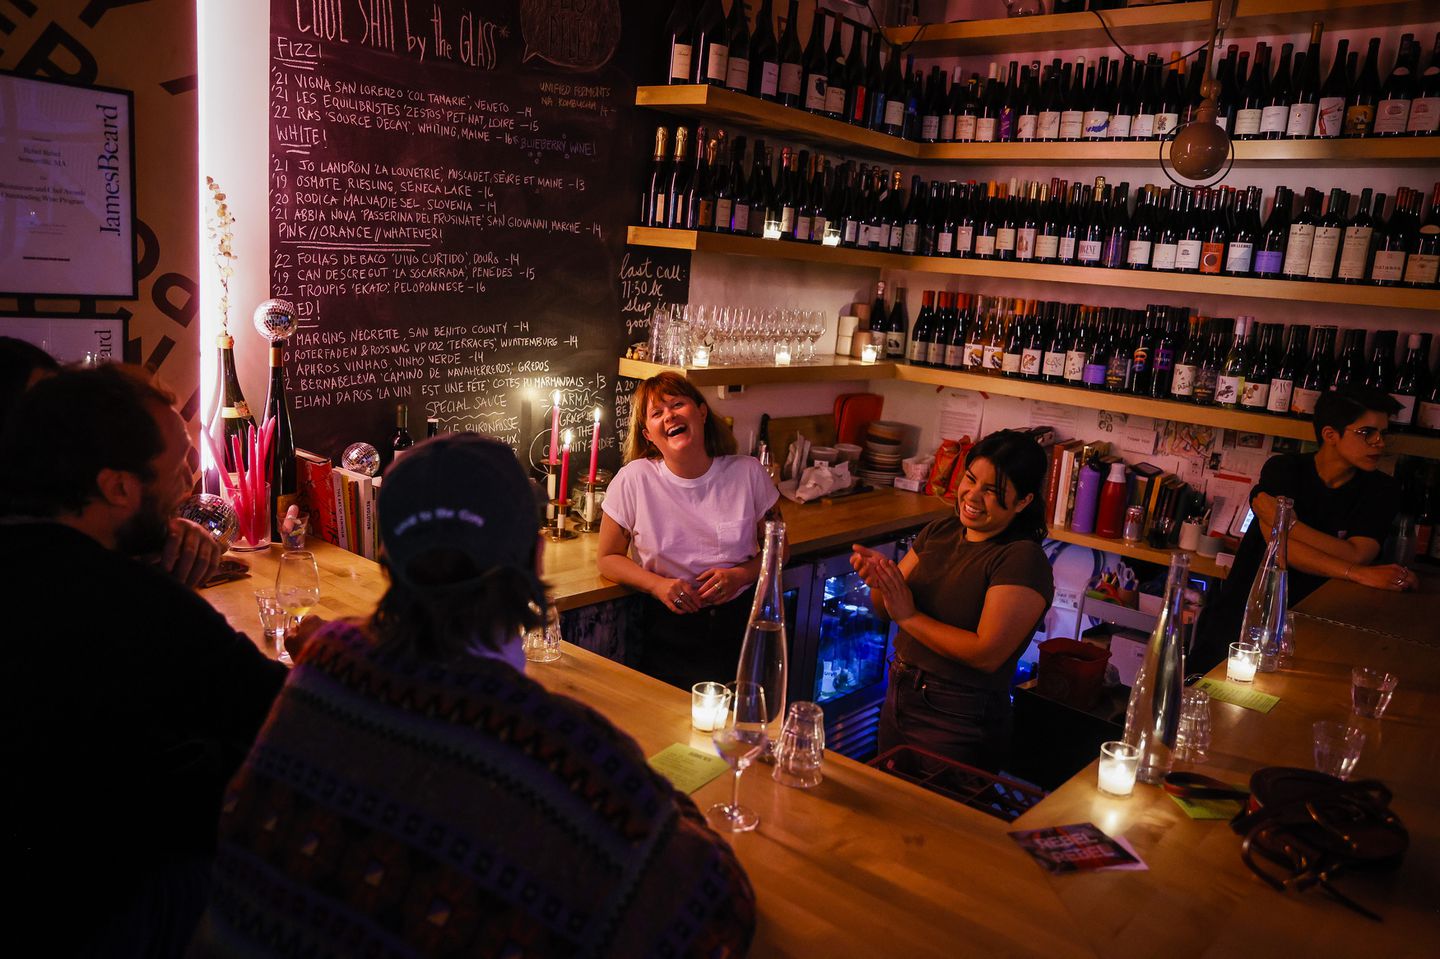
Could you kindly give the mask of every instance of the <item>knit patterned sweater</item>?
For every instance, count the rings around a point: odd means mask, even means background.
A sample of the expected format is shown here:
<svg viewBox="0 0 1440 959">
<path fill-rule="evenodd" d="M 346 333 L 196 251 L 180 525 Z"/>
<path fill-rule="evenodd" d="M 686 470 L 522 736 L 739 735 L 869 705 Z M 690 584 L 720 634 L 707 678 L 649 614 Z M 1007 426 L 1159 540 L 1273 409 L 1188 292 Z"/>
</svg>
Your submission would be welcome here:
<svg viewBox="0 0 1440 959">
<path fill-rule="evenodd" d="M 270 956 L 723 957 L 744 955 L 754 929 L 754 894 L 730 847 L 708 828 L 694 804 L 648 767 L 636 743 L 583 703 L 552 694 L 502 661 L 477 658 L 446 667 L 375 649 L 366 632 L 337 621 L 313 635 L 224 799 L 213 896 L 192 951 L 199 956 Z"/>
</svg>

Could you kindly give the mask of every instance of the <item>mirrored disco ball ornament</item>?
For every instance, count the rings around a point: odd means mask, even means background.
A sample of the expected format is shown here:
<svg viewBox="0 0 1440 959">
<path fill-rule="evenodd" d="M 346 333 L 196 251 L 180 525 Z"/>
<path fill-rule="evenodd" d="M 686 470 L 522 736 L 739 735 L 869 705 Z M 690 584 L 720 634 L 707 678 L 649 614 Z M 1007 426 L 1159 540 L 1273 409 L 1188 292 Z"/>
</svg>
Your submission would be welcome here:
<svg viewBox="0 0 1440 959">
<path fill-rule="evenodd" d="M 193 496 L 183 502 L 176 513 L 179 517 L 194 522 L 206 530 L 215 540 L 223 551 L 229 548 L 238 531 L 238 523 L 236 513 L 229 503 L 220 496 L 207 493 L 201 493 Z"/>
<path fill-rule="evenodd" d="M 342 456 L 342 467 L 369 476 L 376 476 L 380 470 L 380 455 L 378 451 L 372 444 L 365 442 L 356 442 L 347 447 Z"/>
<path fill-rule="evenodd" d="M 298 322 L 295 316 L 295 309 L 292 303 L 283 299 L 269 299 L 258 305 L 253 314 L 254 327 L 261 335 L 272 342 L 288 340 L 295 332 L 298 327 Z"/>
</svg>

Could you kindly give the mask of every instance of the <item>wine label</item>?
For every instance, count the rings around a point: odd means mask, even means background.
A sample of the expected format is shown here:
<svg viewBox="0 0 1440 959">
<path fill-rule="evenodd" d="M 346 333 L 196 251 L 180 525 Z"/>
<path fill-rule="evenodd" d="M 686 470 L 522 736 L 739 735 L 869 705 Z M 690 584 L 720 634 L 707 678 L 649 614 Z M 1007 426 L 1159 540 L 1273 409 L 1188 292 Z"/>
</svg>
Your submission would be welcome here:
<svg viewBox="0 0 1440 959">
<path fill-rule="evenodd" d="M 706 71 L 707 78 L 718 83 L 723 83 L 727 80 L 729 55 L 727 44 L 711 43 L 708 48 Z"/>
<path fill-rule="evenodd" d="M 732 220 L 732 230 L 736 233 L 748 233 L 750 228 L 750 204 L 737 202 L 733 205 Z"/>
<path fill-rule="evenodd" d="M 1226 114 L 1222 112 L 1217 113 L 1215 122 L 1217 127 L 1228 132 L 1230 128 L 1230 117 Z"/>
<path fill-rule="evenodd" d="M 1091 358 L 1092 362 L 1087 362 L 1084 367 L 1082 380 L 1085 385 L 1103 385 L 1105 381 L 1107 368 L 1106 364 L 1092 361 L 1098 358 Z"/>
<path fill-rule="evenodd" d="M 950 255 L 953 250 L 953 245 L 954 235 L 951 231 L 943 230 L 936 235 L 936 250 L 939 255 Z"/>
<path fill-rule="evenodd" d="M 1004 373 L 1019 373 L 1021 370 L 1022 354 L 1006 352 L 1002 354 L 1000 370 Z"/>
<path fill-rule="evenodd" d="M 994 234 L 981 234 L 974 237 L 974 251 L 977 256 L 993 256 L 996 244 L 996 238 Z"/>
<path fill-rule="evenodd" d="M 1347 107 L 1344 126 L 1344 134 L 1349 137 L 1366 136 L 1371 132 L 1375 119 L 1375 106 L 1370 104 L 1357 104 Z"/>
<path fill-rule="evenodd" d="M 1109 111 L 1089 110 L 1083 113 L 1082 117 L 1083 137 L 1087 139 L 1104 139 L 1109 138 Z"/>
<path fill-rule="evenodd" d="M 1201 250 L 1199 272 L 1203 274 L 1218 275 L 1221 271 L 1223 264 L 1225 247 L 1223 243 L 1206 241 L 1202 243 Z"/>
<path fill-rule="evenodd" d="M 1062 352 L 1056 352 L 1046 351 L 1043 356 L 1042 365 L 1042 374 L 1047 377 L 1060 377 L 1065 375 L 1066 354 Z"/>
<path fill-rule="evenodd" d="M 1293 138 L 1310 138 L 1314 133 L 1317 104 L 1311 103 L 1296 103 L 1291 105 L 1288 115 L 1286 130 L 1286 136 Z"/>
<path fill-rule="evenodd" d="M 1196 372 L 1196 367 L 1191 364 L 1175 364 L 1171 385 L 1171 394 L 1178 397 L 1189 397 L 1193 395 Z"/>
<path fill-rule="evenodd" d="M 1016 115 L 1009 106 L 1002 107 L 998 123 L 996 135 L 997 140 L 1001 142 L 1010 142 L 1014 137 Z"/>
<path fill-rule="evenodd" d="M 1370 277 L 1372 281 L 1385 281 L 1396 282 L 1402 278 L 1406 254 L 1402 251 L 1376 251 L 1372 265 Z"/>
<path fill-rule="evenodd" d="M 996 130 L 997 122 L 995 118 L 992 117 L 988 118 L 977 118 L 975 128 L 975 140 L 978 142 L 994 142 L 996 138 Z"/>
<path fill-rule="evenodd" d="M 781 71 L 778 63 L 770 61 L 764 61 L 761 66 L 760 77 L 760 87 L 759 92 L 762 97 L 771 98 L 777 96 Z"/>
<path fill-rule="evenodd" d="M 929 343 L 926 352 L 926 362 L 933 366 L 940 366 L 944 365 L 947 351 L 947 347 L 941 342 L 937 340 Z"/>
<path fill-rule="evenodd" d="M 1163 347 L 1156 349 L 1153 355 L 1153 365 L 1155 372 L 1167 372 L 1171 370 L 1173 363 L 1173 355 L 1171 350 Z"/>
<path fill-rule="evenodd" d="M 1137 114 L 1134 118 L 1131 128 L 1131 135 L 1134 139 L 1143 140 L 1153 138 L 1155 130 L 1155 114 Z"/>
<path fill-rule="evenodd" d="M 1178 246 L 1174 243 L 1157 243 L 1154 247 L 1151 262 L 1152 269 L 1159 270 L 1174 270 L 1176 266 L 1178 253 Z"/>
<path fill-rule="evenodd" d="M 826 107 L 826 89 L 827 79 L 823 74 L 811 73 L 805 79 L 804 109 L 813 112 L 823 112 Z"/>
<path fill-rule="evenodd" d="M 1289 112 L 1286 106 L 1266 106 L 1261 110 L 1260 133 L 1262 134 L 1274 132 L 1283 134 L 1287 126 Z"/>
<path fill-rule="evenodd" d="M 1043 260 L 1053 259 L 1058 255 L 1059 241 L 1059 236 L 1055 234 L 1038 234 L 1035 241 L 1035 258 Z"/>
<path fill-rule="evenodd" d="M 1253 267 L 1254 273 L 1261 276 L 1271 276 L 1279 274 L 1284 260 L 1284 254 L 1279 251 L 1262 251 L 1255 251 Z"/>
<path fill-rule="evenodd" d="M 1237 405 L 1245 387 L 1244 377 L 1220 374 L 1216 380 L 1214 402 L 1218 405 Z"/>
<path fill-rule="evenodd" d="M 846 92 L 844 87 L 828 84 L 826 90 L 826 112 L 839 116 L 843 115 Z"/>
<path fill-rule="evenodd" d="M 977 118 L 971 114 L 963 114 L 956 117 L 955 124 L 955 139 L 959 142 L 970 142 L 974 141 L 976 134 Z"/>
<path fill-rule="evenodd" d="M 1185 239 L 1178 242 L 1176 256 L 1175 269 L 1185 271 L 1185 270 L 1198 271 L 1201 259 L 1202 244 L 1200 240 Z"/>
<path fill-rule="evenodd" d="M 939 134 L 940 118 L 936 115 L 927 115 L 922 117 L 921 128 L 921 140 L 934 141 L 939 138 Z"/>
<path fill-rule="evenodd" d="M 1322 391 L 1296 387 L 1293 391 L 1290 410 L 1291 414 L 1308 416 L 1313 414 L 1318 399 Z"/>
<path fill-rule="evenodd" d="M 1041 140 L 1055 140 L 1059 138 L 1061 115 L 1059 111 L 1045 111 L 1038 114 L 1037 121 L 1037 137 Z"/>
<path fill-rule="evenodd" d="M 1233 241 L 1227 246 L 1225 262 L 1225 270 L 1232 274 L 1241 275 L 1248 274 L 1251 270 L 1254 252 L 1253 243 L 1238 241 Z"/>
<path fill-rule="evenodd" d="M 902 228 L 901 249 L 903 253 L 912 255 L 916 252 L 916 248 L 919 229 L 918 224 L 914 223 L 908 223 Z"/>
<path fill-rule="evenodd" d="M 808 241 L 811 237 L 812 222 L 811 217 L 801 214 L 796 214 L 793 219 L 793 235 L 796 240 Z"/>
<path fill-rule="evenodd" d="M 732 227 L 733 200 L 729 198 L 716 198 L 713 208 L 714 226 L 716 230 L 725 231 L 730 231 Z"/>
<path fill-rule="evenodd" d="M 976 342 L 969 342 L 965 345 L 964 364 L 966 368 L 974 368 L 979 369 L 983 367 L 984 346 Z"/>
<path fill-rule="evenodd" d="M 841 233 L 842 241 L 845 245 L 858 245 L 861 228 L 859 223 L 855 219 L 846 217 Z"/>
<path fill-rule="evenodd" d="M 1422 402 L 1417 405 L 1416 425 L 1423 429 L 1434 431 L 1440 431 L 1440 403 Z"/>
<path fill-rule="evenodd" d="M 1279 414 L 1287 413 L 1291 406 L 1294 384 L 1293 380 L 1273 379 L 1269 387 L 1269 395 L 1266 405 L 1268 411 Z"/>
<path fill-rule="evenodd" d="M 892 249 L 897 249 L 901 246 L 903 238 L 903 224 L 892 224 L 889 230 L 888 246 Z"/>
<path fill-rule="evenodd" d="M 945 346 L 944 355 L 944 364 L 947 368 L 956 369 L 962 368 L 965 364 L 965 352 L 963 347 L 954 344 Z"/>
<path fill-rule="evenodd" d="M 1406 128 L 1407 132 L 1414 134 L 1435 134 L 1440 127 L 1440 97 L 1421 97 L 1412 101 Z"/>
<path fill-rule="evenodd" d="M 1037 138 L 1038 118 L 1036 114 L 1023 114 L 1018 117 L 1016 127 L 1016 139 L 1022 141 L 1033 141 Z"/>
<path fill-rule="evenodd" d="M 1126 252 L 1125 240 L 1120 230 L 1109 233 L 1103 244 L 1101 259 L 1101 265 L 1107 268 L 1115 268 L 1123 265 Z"/>
<path fill-rule="evenodd" d="M 672 43 L 670 62 L 670 82 L 675 83 L 688 83 L 691 79 L 692 57 L 692 45 L 681 43 Z"/>
<path fill-rule="evenodd" d="M 1019 370 L 1022 374 L 1032 376 L 1040 374 L 1044 353 L 1041 349 L 1026 347 L 1019 356 Z"/>
<path fill-rule="evenodd" d="M 1084 114 L 1080 111 L 1074 111 L 1066 110 L 1061 113 L 1059 125 L 1059 138 L 1065 140 L 1079 140 L 1082 135 Z"/>
<path fill-rule="evenodd" d="M 1250 409 L 1263 409 L 1267 407 L 1271 385 L 1268 381 L 1259 383 L 1246 380 L 1243 384 L 1243 388 L 1240 399 L 1241 406 Z"/>
<path fill-rule="evenodd" d="M 799 64 L 791 63 L 784 63 L 779 66 L 778 77 L 778 94 L 799 97 L 802 87 L 802 69 Z"/>
<path fill-rule="evenodd" d="M 247 419 L 252 416 L 247 403 L 243 400 L 239 400 L 232 406 L 226 406 L 222 407 L 221 412 L 222 419 Z"/>
<path fill-rule="evenodd" d="M 1389 419 L 1392 424 L 1403 426 L 1409 426 L 1414 419 L 1417 401 L 1417 396 L 1391 393 L 1390 397 L 1400 405 L 1400 409 L 1391 415 Z"/>
<path fill-rule="evenodd" d="M 1320 138 L 1330 138 L 1337 137 L 1342 133 L 1345 109 L 1345 97 L 1325 97 L 1320 99 L 1313 132 L 1314 136 Z"/>
<path fill-rule="evenodd" d="M 1178 113 L 1168 112 L 1155 114 L 1154 135 L 1158 137 L 1164 137 L 1174 133 L 1178 125 L 1179 118 Z"/>
<path fill-rule="evenodd" d="M 1077 245 L 1078 251 L 1078 260 L 1084 264 L 1091 264 L 1099 262 L 1102 252 L 1102 242 L 1095 240 L 1080 240 Z"/>
<path fill-rule="evenodd" d="M 811 221 L 811 226 L 810 239 L 814 242 L 822 242 L 827 232 L 829 225 L 827 216 L 816 214 Z"/>
<path fill-rule="evenodd" d="M 1373 132 L 1377 134 L 1394 134 L 1403 133 L 1406 129 L 1408 122 L 1411 104 L 1409 99 L 1397 99 L 1381 100 L 1377 105 L 1374 120 Z"/>
<path fill-rule="evenodd" d="M 1359 280 L 1364 279 L 1373 229 L 1369 227 L 1349 227 L 1344 230 L 1340 259 L 1337 274 L 1340 279 Z"/>
<path fill-rule="evenodd" d="M 938 138 L 942 142 L 952 142 L 955 138 L 956 116 L 948 113 L 940 118 Z"/>
<path fill-rule="evenodd" d="M 1015 251 L 1017 260 L 1031 260 L 1035 259 L 1036 237 L 1036 232 L 1034 228 L 1022 228 L 1016 231 L 1016 244 Z"/>
<path fill-rule="evenodd" d="M 1066 352 L 1063 374 L 1065 379 L 1069 381 L 1078 381 L 1082 380 L 1086 364 L 1087 356 L 1086 352 L 1070 350 Z"/>
<path fill-rule="evenodd" d="M 957 255 L 966 255 L 972 252 L 974 235 L 974 227 L 968 226 L 957 226 L 955 233 L 955 239 L 954 248 Z"/>
<path fill-rule="evenodd" d="M 899 127 L 903 126 L 905 107 L 904 102 L 899 100 L 886 101 L 884 116 L 884 124 L 887 126 Z"/>
<path fill-rule="evenodd" d="M 1412 253 L 1408 257 L 1405 268 L 1403 280 L 1406 284 L 1426 286 L 1434 284 L 1440 274 L 1440 255 Z"/>
<path fill-rule="evenodd" d="M 1073 236 L 1061 236 L 1059 240 L 1057 258 L 1060 262 L 1065 263 L 1075 261 L 1076 253 L 1077 238 Z"/>
<path fill-rule="evenodd" d="M 886 349 L 886 356 L 899 358 L 904 355 L 905 342 L 903 333 L 893 330 L 888 330 L 885 337 Z"/>
<path fill-rule="evenodd" d="M 1334 278 L 1336 258 L 1343 231 L 1341 227 L 1331 226 L 1317 226 L 1315 229 L 1307 274 L 1309 278 L 1328 281 Z"/>
<path fill-rule="evenodd" d="M 1234 132 L 1236 136 L 1252 136 L 1258 134 L 1260 130 L 1261 116 L 1262 111 L 1258 109 L 1241 109 L 1236 112 Z"/>
<path fill-rule="evenodd" d="M 787 235 L 792 233 L 794 229 L 795 212 L 793 207 L 787 206 L 782 208 L 780 226 L 780 232 Z"/>
<path fill-rule="evenodd" d="M 983 347 L 983 364 L 986 369 L 993 369 L 997 370 L 1002 369 L 1004 352 L 1002 347 L 992 344 L 988 344 Z"/>
<path fill-rule="evenodd" d="M 1017 231 L 1012 227 L 1001 227 L 996 231 L 995 246 L 995 250 L 997 254 L 1001 252 L 1013 252 L 1016 248 L 1016 237 Z"/>
<path fill-rule="evenodd" d="M 744 92 L 748 90 L 750 65 L 748 58 L 731 56 L 728 61 L 725 84 L 728 89 Z"/>
<path fill-rule="evenodd" d="M 1134 117 L 1126 114 L 1111 114 L 1109 124 L 1109 136 L 1113 139 L 1127 139 L 1131 137 Z"/>
<path fill-rule="evenodd" d="M 1285 276 L 1299 277 L 1307 275 L 1312 251 L 1315 229 L 1313 225 L 1296 223 L 1291 225 L 1289 230 L 1287 246 L 1283 261 L 1282 271 Z"/>
<path fill-rule="evenodd" d="M 918 363 L 925 362 L 928 357 L 928 345 L 924 341 L 912 338 L 909 343 L 907 354 L 907 358 L 911 363 Z"/>
</svg>

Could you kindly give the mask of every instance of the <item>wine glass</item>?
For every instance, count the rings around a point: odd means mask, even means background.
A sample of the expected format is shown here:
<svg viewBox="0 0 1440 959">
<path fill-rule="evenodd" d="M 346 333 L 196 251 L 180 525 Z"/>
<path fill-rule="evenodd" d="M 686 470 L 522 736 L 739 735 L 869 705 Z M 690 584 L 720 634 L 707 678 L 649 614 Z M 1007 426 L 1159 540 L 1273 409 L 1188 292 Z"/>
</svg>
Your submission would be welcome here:
<svg viewBox="0 0 1440 959">
<path fill-rule="evenodd" d="M 767 724 L 768 718 L 763 687 L 758 682 L 736 682 L 731 711 L 727 713 L 723 725 L 713 732 L 712 740 L 717 752 L 734 770 L 731 803 L 718 803 L 710 807 L 707 814 L 717 828 L 739 833 L 752 830 L 759 824 L 759 817 L 754 811 L 740 805 L 738 795 L 740 778 L 744 771 L 764 750 L 768 742 Z"/>
<path fill-rule="evenodd" d="M 318 604 L 320 597 L 319 576 L 314 554 L 308 551 L 289 551 L 281 555 L 276 579 L 275 594 L 276 602 L 295 622 L 296 626 Z"/>
</svg>

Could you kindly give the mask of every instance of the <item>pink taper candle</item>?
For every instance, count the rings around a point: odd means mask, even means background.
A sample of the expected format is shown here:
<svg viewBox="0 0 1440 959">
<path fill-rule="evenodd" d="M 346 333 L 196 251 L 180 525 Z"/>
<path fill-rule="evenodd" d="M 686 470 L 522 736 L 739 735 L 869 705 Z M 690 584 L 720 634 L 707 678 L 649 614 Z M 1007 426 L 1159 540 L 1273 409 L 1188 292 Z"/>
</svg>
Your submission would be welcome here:
<svg viewBox="0 0 1440 959">
<path fill-rule="evenodd" d="M 563 440 L 558 499 L 563 510 L 568 499 L 568 481 L 570 458 L 573 435 L 573 431 L 566 430 Z"/>
<path fill-rule="evenodd" d="M 548 462 L 553 465 L 557 462 L 560 439 L 559 429 L 561 392 L 555 389 L 552 393 L 552 432 Z"/>
<path fill-rule="evenodd" d="M 588 477 L 588 481 L 593 489 L 596 478 L 598 465 L 598 454 L 600 439 L 601 409 L 596 407 L 593 414 L 594 418 Z"/>
</svg>

